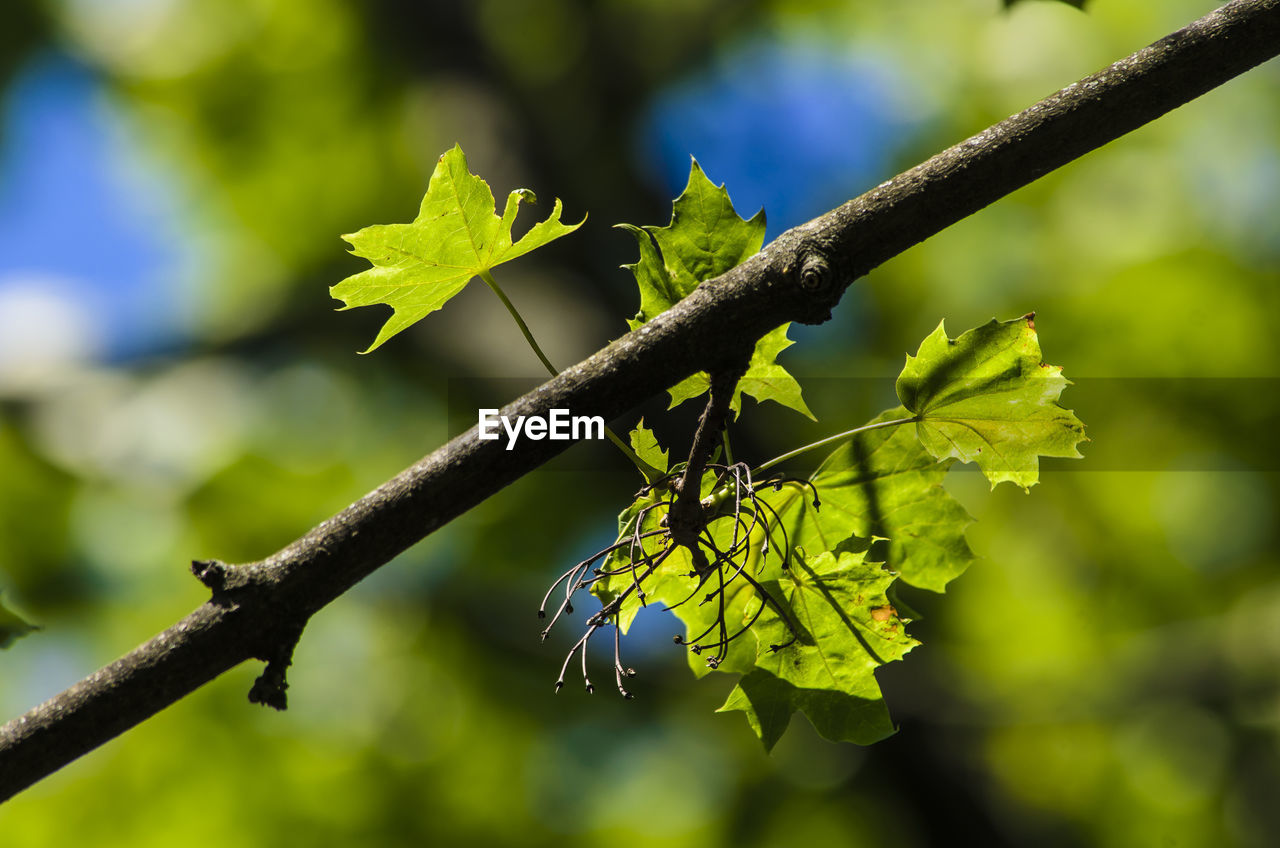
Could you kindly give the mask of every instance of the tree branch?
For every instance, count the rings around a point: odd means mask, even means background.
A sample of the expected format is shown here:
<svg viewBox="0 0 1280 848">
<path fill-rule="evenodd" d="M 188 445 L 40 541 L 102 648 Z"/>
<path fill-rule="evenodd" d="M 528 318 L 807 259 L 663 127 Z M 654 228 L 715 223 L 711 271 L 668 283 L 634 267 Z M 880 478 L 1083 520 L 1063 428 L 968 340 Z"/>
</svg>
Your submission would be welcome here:
<svg viewBox="0 0 1280 848">
<path fill-rule="evenodd" d="M 721 355 L 787 321 L 822 322 L 851 281 L 933 234 L 1079 156 L 1129 132 L 1280 53 L 1280 0 L 1236 0 L 1177 32 L 955 146 L 819 218 L 787 232 L 749 261 L 702 285 L 672 309 L 504 408 L 503 415 L 532 415 L 563 407 L 612 419 L 691 373 L 716 369 Z M 198 562 L 194 567 L 213 593 L 211 600 L 149 642 L 0 729 L 0 800 L 6 799 L 247 659 L 260 658 L 270 664 L 254 690 L 268 703 L 283 705 L 284 671 L 294 641 L 311 615 L 403 550 L 565 449 L 565 441 L 525 441 L 519 450 L 505 451 L 499 441 L 479 441 L 473 429 L 453 440 L 269 558 L 239 568 Z"/>
</svg>

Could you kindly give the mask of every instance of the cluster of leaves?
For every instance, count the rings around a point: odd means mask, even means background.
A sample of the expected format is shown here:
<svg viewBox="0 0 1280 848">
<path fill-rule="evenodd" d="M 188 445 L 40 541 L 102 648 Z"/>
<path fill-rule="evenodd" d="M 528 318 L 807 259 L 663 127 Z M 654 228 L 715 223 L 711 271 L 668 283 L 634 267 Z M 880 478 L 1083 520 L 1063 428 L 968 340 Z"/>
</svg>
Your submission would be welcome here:
<svg viewBox="0 0 1280 848">
<path fill-rule="evenodd" d="M 539 614 L 552 614 L 543 636 L 572 609 L 577 592 L 588 589 L 602 603 L 564 659 L 557 690 L 576 656 L 590 692 L 587 645 L 596 634 L 612 631 L 616 688 L 628 698 L 624 680 L 635 673 L 621 660 L 620 637 L 650 602 L 674 611 L 687 630 L 674 641 L 686 647 L 695 674 L 717 671 L 742 675 L 721 710 L 741 710 L 768 748 L 776 742 L 798 710 L 827 738 L 868 744 L 894 730 L 873 672 L 919 644 L 905 630 L 910 617 L 896 595 L 899 584 L 940 592 L 974 560 L 964 535 L 971 518 L 941 485 L 954 462 L 975 462 L 993 485 L 1007 481 L 1027 489 L 1037 481 L 1039 456 L 1077 457 L 1084 425 L 1057 401 L 1067 383 L 1060 368 L 1044 364 L 1030 313 L 1013 321 L 994 321 L 950 339 L 941 324 L 908 359 L 895 387 L 902 405 L 849 432 L 818 443 L 838 445 L 807 479 L 764 474 L 770 468 L 705 456 L 674 463 L 642 421 L 631 433 L 629 453 L 647 482 L 620 516 L 617 541 L 566 571 L 548 591 Z M 503 299 L 536 349 L 531 335 L 490 274 L 491 268 L 575 229 L 559 222 L 560 207 L 514 244 L 510 229 L 526 190 L 512 192 L 500 217 L 487 184 L 470 173 L 458 147 L 441 156 L 417 220 L 410 224 L 369 227 L 346 239 L 375 266 L 333 287 L 332 293 L 349 307 L 382 303 L 394 310 L 370 350 L 442 305 L 478 275 Z M 672 306 L 701 283 L 730 269 L 761 249 L 765 227 L 763 211 L 747 221 L 737 215 L 723 186 L 712 185 L 695 161 L 686 190 L 674 201 L 672 220 L 666 227 L 622 226 L 635 236 L 641 257 L 629 267 L 639 285 L 641 305 L 633 329 Z M 812 418 L 798 383 L 775 359 L 790 343 L 785 324 L 760 339 L 728 398 L 710 398 L 739 414 L 742 394 L 781 404 Z M 709 391 L 713 378 L 700 373 L 671 388 L 672 406 Z M 695 496 L 696 527 L 676 532 L 678 504 Z"/>
<path fill-rule="evenodd" d="M 1067 383 L 1059 368 L 1043 364 L 1032 316 L 1005 322 L 994 321 L 949 340 L 941 324 L 908 361 L 896 385 L 903 406 L 888 410 L 843 440 L 808 479 L 763 478 L 742 465 L 710 467 L 701 484 L 706 525 L 700 540 L 711 569 L 691 568 L 694 556 L 663 531 L 675 497 L 669 486 L 684 466 L 678 465 L 658 485 L 648 486 L 620 517 L 618 541 L 608 551 L 604 567 L 588 574 L 586 562 L 564 576 L 566 604 L 574 589 L 590 587 L 604 604 L 575 649 L 583 648 L 592 631 L 609 622 L 623 632 L 643 605 L 655 601 L 674 611 L 687 629 L 677 641 L 688 646 L 695 672 L 713 670 L 743 675 L 721 710 L 741 710 L 768 748 L 780 738 L 795 711 L 802 711 L 825 738 L 868 744 L 889 735 L 894 729 L 873 673 L 878 666 L 902 657 L 918 643 L 905 632 L 908 619 L 895 595 L 898 583 L 939 592 L 974 560 L 964 535 L 971 517 L 941 485 L 948 468 L 957 461 L 975 461 L 993 486 L 1005 480 L 1027 488 L 1037 482 L 1039 456 L 1077 457 L 1084 426 L 1056 401 Z M 664 458 L 643 426 L 632 433 L 633 443 L 655 465 Z M 881 542 L 883 562 L 870 557 L 874 542 Z"/>
</svg>

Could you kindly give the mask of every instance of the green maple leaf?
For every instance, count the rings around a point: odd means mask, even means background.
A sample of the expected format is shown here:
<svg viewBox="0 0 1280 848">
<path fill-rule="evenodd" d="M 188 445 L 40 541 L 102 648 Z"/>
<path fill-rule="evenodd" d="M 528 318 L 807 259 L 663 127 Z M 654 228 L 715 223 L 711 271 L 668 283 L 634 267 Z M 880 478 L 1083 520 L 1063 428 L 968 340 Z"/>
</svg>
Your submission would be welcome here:
<svg viewBox="0 0 1280 848">
<path fill-rule="evenodd" d="M 895 387 L 901 402 L 917 417 L 916 430 L 921 443 L 935 457 L 976 463 L 993 485 L 1008 480 L 1027 489 L 1038 481 L 1038 456 L 1079 458 L 1078 444 L 1085 440 L 1083 423 L 1056 401 L 1068 383 L 1060 367 L 1044 364 L 1032 314 L 1007 322 L 993 321 L 948 340 L 942 324 L 922 343 L 916 356 L 909 356 Z"/>
<path fill-rule="evenodd" d="M 492 268 L 525 254 L 581 227 L 560 222 L 561 204 L 558 199 L 549 218 L 533 226 L 520 240 L 512 243 L 512 227 L 521 201 L 536 202 L 535 194 L 525 188 L 510 192 L 501 218 L 496 214 L 494 197 L 487 183 L 469 171 L 463 151 L 457 145 L 440 157 L 414 222 L 407 224 L 374 225 L 342 237 L 352 245 L 353 254 L 369 260 L 374 266 L 331 287 L 330 294 L 345 304 L 342 309 L 379 304 L 391 305 L 393 312 L 365 354 L 444 305 L 477 276 L 488 275 Z"/>
<path fill-rule="evenodd" d="M 880 697 L 865 698 L 832 690 L 808 690 L 799 688 L 761 669 L 756 669 L 742 677 L 718 712 L 743 711 L 752 729 L 762 741 L 766 750 L 771 750 L 786 730 L 794 713 L 801 710 L 819 734 L 832 741 L 845 741 L 867 745 L 893 734 L 894 728 L 884 700 Z"/>
<path fill-rule="evenodd" d="M 747 221 L 738 216 L 723 185 L 714 186 L 694 160 L 687 186 L 673 204 L 672 222 L 664 227 L 618 225 L 635 236 L 641 257 L 638 262 L 622 266 L 632 271 L 640 290 L 641 308 L 629 325 L 633 330 L 660 314 L 693 291 L 699 283 L 724 273 L 761 250 L 766 226 L 763 209 Z M 799 383 L 775 361 L 778 354 L 793 343 L 786 337 L 788 324 L 783 324 L 758 341 L 745 374 L 736 389 L 730 407 L 738 414 L 744 392 L 759 401 L 772 400 L 814 418 L 801 396 Z M 707 374 L 699 372 L 671 388 L 672 406 L 705 393 L 710 388 Z"/>
<path fill-rule="evenodd" d="M 791 542 L 811 552 L 833 550 L 849 536 L 887 538 L 886 568 L 898 573 L 904 583 L 940 593 L 975 560 L 964 534 L 973 518 L 941 485 L 954 459 L 937 461 L 918 443 L 909 424 L 857 433 L 829 455 L 809 479 L 817 489 L 820 507 L 813 507 L 813 493 L 805 486 L 789 483 L 779 492 L 762 494 L 781 516 Z M 870 424 L 906 419 L 911 414 L 900 406 L 876 417 Z"/>
<path fill-rule="evenodd" d="M 661 448 L 652 431 L 645 427 L 643 417 L 634 429 L 629 433 L 629 439 L 632 449 L 638 458 L 650 468 L 644 472 L 647 480 L 651 483 L 667 473 L 669 466 L 669 451 Z"/>
<path fill-rule="evenodd" d="M 759 650 L 757 670 L 743 678 L 720 710 L 742 710 L 768 748 L 780 737 L 795 710 L 804 710 L 820 733 L 833 740 L 869 744 L 890 735 L 894 731 L 873 672 L 879 666 L 902 657 L 919 643 L 909 635 L 886 593 L 895 576 L 867 559 L 865 544 L 806 558 L 797 550 L 790 569 L 781 575 L 772 594 L 783 605 L 791 626 L 771 607 L 766 607 L 755 627 Z"/>
<path fill-rule="evenodd" d="M 816 420 L 802 398 L 802 390 L 795 378 L 775 361 L 778 354 L 793 343 L 786 335 L 789 324 L 784 324 L 762 337 L 757 343 L 747 370 L 738 383 L 730 406 L 736 414 L 741 412 L 741 395 L 746 394 L 760 400 L 768 399 L 800 412 L 810 418 Z M 709 378 L 705 372 L 700 372 L 687 378 L 669 390 L 672 400 L 669 408 L 673 408 L 686 400 L 700 396 L 711 388 Z"/>
<path fill-rule="evenodd" d="M 8 648 L 17 639 L 39 628 L 29 623 L 7 607 L 0 600 L 0 649 Z"/>
</svg>

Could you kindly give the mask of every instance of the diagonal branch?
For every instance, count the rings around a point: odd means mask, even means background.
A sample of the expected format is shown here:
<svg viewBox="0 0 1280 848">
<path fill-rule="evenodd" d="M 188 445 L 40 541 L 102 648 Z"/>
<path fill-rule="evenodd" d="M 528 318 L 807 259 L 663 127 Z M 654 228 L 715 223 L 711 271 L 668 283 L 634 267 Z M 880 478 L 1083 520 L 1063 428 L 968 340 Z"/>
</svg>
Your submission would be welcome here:
<svg viewBox="0 0 1280 848">
<path fill-rule="evenodd" d="M 672 309 L 503 409 L 503 415 L 533 415 L 560 407 L 612 419 L 692 372 L 717 369 L 719 357 L 787 321 L 822 322 L 853 280 L 915 244 L 1054 169 L 1137 128 L 1280 53 L 1280 0 L 1236 0 L 1181 30 L 955 146 L 819 218 L 787 232 L 749 261 L 702 285 Z M 270 662 L 259 695 L 269 702 L 283 703 L 283 673 L 293 641 L 310 616 L 397 554 L 563 450 L 568 442 L 526 441 L 519 450 L 507 452 L 499 442 L 478 440 L 474 429 L 459 436 L 273 556 L 242 567 L 195 567 L 214 591 L 210 601 L 149 642 L 0 729 L 0 801 L 7 798 L 152 715 L 237 664 L 256 657 Z"/>
</svg>

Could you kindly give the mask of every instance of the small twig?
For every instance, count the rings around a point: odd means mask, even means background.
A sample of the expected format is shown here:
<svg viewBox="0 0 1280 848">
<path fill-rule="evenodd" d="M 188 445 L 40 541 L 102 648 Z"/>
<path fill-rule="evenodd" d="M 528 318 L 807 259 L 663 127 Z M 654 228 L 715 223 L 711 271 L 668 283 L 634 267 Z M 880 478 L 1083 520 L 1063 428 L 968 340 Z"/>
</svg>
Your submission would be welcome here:
<svg viewBox="0 0 1280 848">
<path fill-rule="evenodd" d="M 626 699 L 631 699 L 635 697 L 623 686 L 623 677 L 635 677 L 636 671 L 632 668 L 624 668 L 620 655 L 620 617 L 615 613 L 614 620 L 614 659 L 615 677 L 620 694 Z"/>
<path fill-rule="evenodd" d="M 710 566 L 698 543 L 698 537 L 706 523 L 700 492 L 702 477 L 721 432 L 725 427 L 731 408 L 731 401 L 738 381 L 746 369 L 745 361 L 734 367 L 727 367 L 711 373 L 710 395 L 700 418 L 683 475 L 676 485 L 677 493 L 667 517 L 673 541 L 689 550 L 695 570 L 700 574 L 708 573 Z"/>
</svg>

